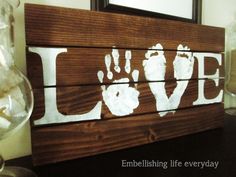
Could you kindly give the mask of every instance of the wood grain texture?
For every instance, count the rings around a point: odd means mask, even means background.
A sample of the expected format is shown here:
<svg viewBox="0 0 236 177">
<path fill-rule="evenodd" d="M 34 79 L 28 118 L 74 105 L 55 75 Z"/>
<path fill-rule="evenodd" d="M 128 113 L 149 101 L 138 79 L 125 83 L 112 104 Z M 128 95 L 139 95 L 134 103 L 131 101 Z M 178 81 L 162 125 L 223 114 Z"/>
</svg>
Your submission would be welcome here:
<svg viewBox="0 0 236 177">
<path fill-rule="evenodd" d="M 97 77 L 97 71 L 102 70 L 106 76 L 106 68 L 104 62 L 104 56 L 111 53 L 113 47 L 119 48 L 121 61 L 120 66 L 123 71 L 119 74 L 114 74 L 114 80 L 126 77 L 130 78 L 130 85 L 134 86 L 131 77 L 124 72 L 124 54 L 127 49 L 132 49 L 131 69 L 139 69 L 140 73 L 138 84 L 140 106 L 135 111 L 132 115 L 124 117 L 113 117 L 103 101 L 101 120 L 42 126 L 31 126 L 33 160 L 35 165 L 40 165 L 78 158 L 140 145 L 203 131 L 223 126 L 223 105 L 219 103 L 209 105 L 193 106 L 193 101 L 197 100 L 198 89 L 198 64 L 195 60 L 193 75 L 181 100 L 180 105 L 175 113 L 170 113 L 161 118 L 156 110 L 155 98 L 151 92 L 144 74 L 142 63 L 147 49 L 159 43 L 164 47 L 167 64 L 165 80 L 167 93 L 169 97 L 177 86 L 174 78 L 173 63 L 176 53 L 176 49 L 179 44 L 186 45 L 194 52 L 201 52 L 220 53 L 224 51 L 224 29 L 175 21 L 117 14 L 96 12 L 74 9 L 39 5 L 25 4 L 25 13 L 26 45 L 30 47 L 68 48 L 68 52 L 58 55 L 56 66 L 57 108 L 64 115 L 81 114 L 89 111 L 97 102 L 102 100 L 102 92 Z M 42 64 L 38 55 L 34 53 L 27 52 L 27 63 L 28 75 L 34 89 L 35 101 L 35 107 L 32 115 L 31 122 L 42 117 L 44 113 L 44 90 L 49 88 L 44 88 Z M 204 93 L 206 98 L 215 98 L 223 87 L 223 78 L 217 88 L 212 80 L 206 80 Z M 224 64 L 220 68 L 215 59 L 205 58 L 205 74 L 213 75 L 218 67 L 222 78 L 224 75 Z M 104 83 L 109 85 L 113 82 L 105 78 Z"/>
<path fill-rule="evenodd" d="M 175 50 L 179 44 L 188 45 L 192 50 L 203 51 L 213 51 L 220 52 L 224 51 L 224 29 L 175 21 L 152 18 L 106 13 L 66 8 L 45 6 L 40 5 L 26 4 L 25 7 L 25 18 L 26 40 L 26 45 L 47 46 L 73 46 L 96 47 L 110 47 L 115 46 L 119 48 L 143 48 L 145 49 L 154 45 L 157 43 L 161 43 L 165 49 L 171 49 Z"/>
<path fill-rule="evenodd" d="M 114 62 L 112 62 L 111 69 L 113 73 L 114 78 L 111 80 L 107 79 L 106 75 L 107 73 L 104 58 L 106 54 L 111 54 L 112 49 L 90 48 L 68 48 L 66 53 L 60 53 L 57 58 L 56 63 L 56 82 L 58 86 L 86 85 L 89 84 L 98 84 L 100 83 L 97 77 L 97 71 L 103 71 L 105 76 L 104 79 L 104 83 L 112 83 L 114 80 L 122 78 L 128 78 L 132 83 L 133 81 L 131 74 L 127 74 L 124 69 L 125 65 L 125 51 L 127 50 L 121 49 L 119 50 L 120 58 L 120 63 L 121 73 L 116 73 L 114 70 Z M 27 66 L 28 76 L 34 88 L 43 87 L 43 77 L 42 62 L 40 57 L 37 53 L 27 52 Z M 145 82 L 147 81 L 145 77 L 144 70 L 142 63 L 145 58 L 145 54 L 148 50 L 132 50 L 131 68 L 131 72 L 135 69 L 139 70 L 139 82 Z M 220 77 L 224 77 L 224 66 L 223 64 L 220 66 L 215 58 L 206 57 L 204 63 L 205 64 L 204 71 L 205 75 L 214 75 L 216 71 L 219 67 Z M 166 59 L 166 71 L 165 80 L 175 80 L 174 75 L 174 71 L 173 62 L 176 56 L 176 51 L 164 51 L 164 55 Z M 191 79 L 201 79 L 198 75 L 198 62 L 195 57 L 194 67 L 194 71 Z"/>
<path fill-rule="evenodd" d="M 41 165 L 50 163 L 54 163 L 66 160 L 78 158 L 126 148 L 154 142 L 203 131 L 223 126 L 223 116 L 224 112 L 222 104 L 217 104 L 215 105 L 211 105 L 200 107 L 196 107 L 188 109 L 180 110 L 173 115 L 169 115 L 164 118 L 160 118 L 157 113 L 117 119 L 113 119 L 102 121 L 67 124 L 50 127 L 32 128 L 33 133 L 32 135 L 33 143 L 32 141 L 33 161 L 34 165 Z"/>
<path fill-rule="evenodd" d="M 86 113 L 91 111 L 98 101 L 102 101 L 102 91 L 99 85 L 95 85 L 91 86 L 85 86 L 63 87 L 57 87 L 57 101 L 58 111 L 65 115 L 73 115 Z M 139 108 L 135 109 L 132 115 L 145 114 L 158 112 L 156 110 L 156 102 L 154 97 L 150 90 L 148 83 L 139 83 L 137 88 L 140 93 L 139 98 Z M 190 80 L 188 85 L 181 99 L 178 109 L 183 108 L 188 108 L 193 107 L 193 102 L 197 100 L 198 96 L 198 80 Z M 32 121 L 39 119 L 44 115 L 44 90 L 42 89 L 34 89 L 35 103 L 35 108 L 32 115 Z M 207 99 L 212 99 L 218 96 L 219 92 L 224 86 L 224 80 L 220 80 L 220 84 L 217 88 L 212 80 L 205 80 L 204 94 Z M 101 119 L 114 118 L 120 118 L 113 115 L 103 101 L 102 112 Z M 176 81 L 165 82 L 166 91 L 169 98 L 176 87 Z M 109 85 L 105 86 L 108 87 Z M 49 89 L 51 88 L 44 88 Z"/>
</svg>

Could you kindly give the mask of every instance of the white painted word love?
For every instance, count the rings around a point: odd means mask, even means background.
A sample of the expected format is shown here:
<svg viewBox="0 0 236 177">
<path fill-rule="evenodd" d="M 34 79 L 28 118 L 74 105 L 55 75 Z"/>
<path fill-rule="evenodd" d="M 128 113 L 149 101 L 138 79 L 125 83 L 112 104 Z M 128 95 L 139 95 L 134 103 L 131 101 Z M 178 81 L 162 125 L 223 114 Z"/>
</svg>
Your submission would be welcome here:
<svg viewBox="0 0 236 177">
<path fill-rule="evenodd" d="M 216 69 L 216 73 L 213 75 L 204 75 L 204 58 L 207 57 L 215 58 L 220 66 L 222 63 L 222 59 L 221 54 L 190 52 L 190 49 L 186 46 L 178 45 L 177 52 L 173 63 L 174 69 L 174 76 L 176 79 L 182 81 L 177 81 L 177 85 L 169 99 L 166 93 L 165 86 L 165 82 L 149 82 L 149 86 L 156 101 L 156 109 L 161 117 L 167 114 L 167 110 L 174 110 L 178 108 L 181 98 L 187 87 L 190 78 L 192 77 L 194 63 L 194 59 L 197 59 L 198 63 L 198 77 L 203 79 L 198 81 L 198 99 L 193 102 L 193 105 L 206 104 L 221 102 L 223 95 L 223 90 L 221 90 L 216 98 L 210 99 L 206 99 L 204 95 L 204 90 L 205 78 L 211 79 L 215 81 L 217 87 L 219 84 L 219 69 Z M 139 105 L 139 92 L 137 89 L 137 84 L 133 87 L 129 87 L 129 78 L 120 78 L 122 79 L 112 81 L 115 83 L 126 83 L 124 84 L 113 84 L 107 87 L 105 85 L 101 85 L 103 100 L 113 115 L 118 116 L 123 116 L 131 114 Z M 77 121 L 101 119 L 102 101 L 98 101 L 94 108 L 90 112 L 79 115 L 64 115 L 59 112 L 57 108 L 56 92 L 56 88 L 49 87 L 51 88 L 44 89 L 45 105 L 45 114 L 41 119 L 34 121 L 35 125 L 49 124 L 54 123 L 73 122 Z M 164 80 L 166 69 L 166 60 L 163 49 L 162 44 L 157 44 L 149 49 L 146 53 L 143 62 L 145 76 L 148 81 Z M 68 52 L 66 48 L 52 48 L 30 47 L 29 51 L 40 55 L 42 61 L 44 86 L 56 86 L 56 63 L 57 55 L 64 52 Z M 114 73 L 120 73 L 121 69 L 119 65 L 119 53 L 118 49 L 113 49 L 111 55 L 107 54 L 104 59 L 106 70 L 106 72 L 102 71 L 97 71 L 97 76 L 100 83 L 102 83 L 105 76 L 111 81 L 113 78 L 113 73 L 111 67 L 111 63 L 114 62 Z M 138 82 L 139 75 L 139 71 L 131 68 L 132 54 L 130 50 L 125 51 L 125 65 L 124 69 L 127 74 L 131 74 L 133 81 Z"/>
</svg>

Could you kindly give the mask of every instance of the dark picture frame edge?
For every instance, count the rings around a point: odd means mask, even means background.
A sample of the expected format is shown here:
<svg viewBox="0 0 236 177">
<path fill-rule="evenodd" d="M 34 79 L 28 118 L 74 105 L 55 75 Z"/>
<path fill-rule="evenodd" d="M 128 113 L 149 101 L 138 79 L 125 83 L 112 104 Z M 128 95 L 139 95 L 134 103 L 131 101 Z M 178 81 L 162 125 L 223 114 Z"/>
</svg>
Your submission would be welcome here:
<svg viewBox="0 0 236 177">
<path fill-rule="evenodd" d="M 110 5 L 109 0 L 91 0 L 91 10 L 97 11 L 110 12 L 126 14 L 131 15 L 143 16 L 156 18 L 160 18 L 172 20 L 176 20 L 180 21 L 193 23 L 200 24 L 201 24 L 202 17 L 201 19 L 202 8 L 202 0 L 193 0 L 193 2 L 192 19 L 189 19 L 175 16 L 169 15 L 153 12 L 127 7 L 116 5 L 111 4 Z"/>
</svg>

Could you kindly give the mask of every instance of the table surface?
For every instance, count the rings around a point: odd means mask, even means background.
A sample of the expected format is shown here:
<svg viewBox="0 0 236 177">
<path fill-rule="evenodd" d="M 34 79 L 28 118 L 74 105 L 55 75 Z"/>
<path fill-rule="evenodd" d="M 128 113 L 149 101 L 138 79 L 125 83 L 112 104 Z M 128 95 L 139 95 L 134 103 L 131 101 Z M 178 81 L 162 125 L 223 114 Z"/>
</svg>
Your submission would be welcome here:
<svg viewBox="0 0 236 177">
<path fill-rule="evenodd" d="M 37 167 L 33 167 L 32 165 L 30 156 L 12 160 L 7 162 L 8 165 L 14 165 L 26 167 L 32 169 L 40 177 L 107 177 L 185 177 L 236 177 L 236 117 L 225 115 L 225 123 L 224 128 L 217 129 L 173 139 L 154 143 L 137 147 L 103 154 L 64 162 Z M 122 167 L 122 160 L 126 160 L 128 162 L 140 162 L 144 161 L 149 162 L 153 161 L 162 163 L 167 162 L 167 167 L 165 170 L 162 166 L 156 167 Z M 219 162 L 219 166 L 215 169 L 211 167 L 186 167 L 188 162 L 203 162 L 198 164 L 200 165 L 204 162 Z M 174 160 L 182 163 L 182 167 L 172 167 L 170 161 Z"/>
</svg>

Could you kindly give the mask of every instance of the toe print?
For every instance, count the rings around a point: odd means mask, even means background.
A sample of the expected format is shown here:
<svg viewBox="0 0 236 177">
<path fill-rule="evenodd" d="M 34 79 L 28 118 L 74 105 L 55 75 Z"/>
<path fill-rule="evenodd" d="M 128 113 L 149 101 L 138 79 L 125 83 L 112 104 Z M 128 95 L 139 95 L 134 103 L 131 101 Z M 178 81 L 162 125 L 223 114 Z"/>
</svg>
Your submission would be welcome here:
<svg viewBox="0 0 236 177">
<path fill-rule="evenodd" d="M 139 92 L 137 89 L 137 84 L 135 84 L 135 87 L 130 87 L 129 84 L 129 78 L 120 78 L 122 79 L 114 80 L 112 82 L 113 84 L 107 87 L 108 86 L 103 85 L 101 86 L 103 99 L 106 105 L 112 114 L 116 116 L 123 116 L 128 115 L 133 113 L 134 109 L 135 109 L 139 106 L 139 102 L 138 98 L 139 96 Z M 112 52 L 112 58 L 110 54 L 105 55 L 105 64 L 107 72 L 107 75 L 106 75 L 109 80 L 113 80 L 113 73 L 111 70 L 111 64 L 113 59 L 114 65 L 114 70 L 116 73 L 120 73 L 121 69 L 119 65 L 119 53 L 118 49 L 113 49 Z M 130 74 L 131 70 L 131 60 L 132 56 L 130 50 L 125 51 L 125 60 L 126 60 L 124 69 L 127 74 Z M 133 70 L 131 74 L 134 82 L 138 81 L 139 74 L 139 70 Z M 103 71 L 98 71 L 97 76 L 100 83 L 104 83 L 103 79 L 105 75 Z"/>
</svg>

